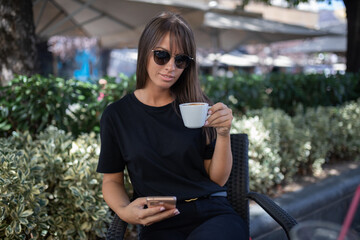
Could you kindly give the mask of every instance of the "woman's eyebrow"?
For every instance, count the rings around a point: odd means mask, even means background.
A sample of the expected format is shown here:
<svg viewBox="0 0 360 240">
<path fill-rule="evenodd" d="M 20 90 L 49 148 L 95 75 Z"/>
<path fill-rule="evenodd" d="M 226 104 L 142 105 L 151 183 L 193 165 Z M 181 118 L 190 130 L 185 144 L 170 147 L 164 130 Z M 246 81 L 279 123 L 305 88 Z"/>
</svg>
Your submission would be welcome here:
<svg viewBox="0 0 360 240">
<path fill-rule="evenodd" d="M 155 49 L 160 49 L 165 51 L 170 52 L 169 50 L 165 48 L 160 46 L 156 46 Z"/>
<path fill-rule="evenodd" d="M 170 50 L 169 50 L 165 48 L 160 46 L 156 46 L 155 48 L 154 46 L 154 50 L 162 50 L 168 52 L 170 55 Z M 178 53 L 174 54 L 175 55 L 183 54 L 183 52 L 176 52 Z"/>
</svg>

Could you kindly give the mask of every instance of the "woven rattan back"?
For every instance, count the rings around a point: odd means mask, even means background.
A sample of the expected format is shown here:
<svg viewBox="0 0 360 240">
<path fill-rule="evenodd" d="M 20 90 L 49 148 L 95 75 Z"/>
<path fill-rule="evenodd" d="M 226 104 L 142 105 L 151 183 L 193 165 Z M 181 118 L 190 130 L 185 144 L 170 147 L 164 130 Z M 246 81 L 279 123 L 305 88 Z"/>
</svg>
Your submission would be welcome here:
<svg viewBox="0 0 360 240">
<path fill-rule="evenodd" d="M 240 216 L 247 222 L 248 230 L 249 232 L 249 203 L 246 197 L 249 191 L 249 183 L 248 160 L 248 144 L 249 146 L 248 137 L 246 134 L 231 134 L 231 146 L 233 158 L 233 165 L 232 169 L 231 174 L 227 183 L 228 200 Z"/>
</svg>

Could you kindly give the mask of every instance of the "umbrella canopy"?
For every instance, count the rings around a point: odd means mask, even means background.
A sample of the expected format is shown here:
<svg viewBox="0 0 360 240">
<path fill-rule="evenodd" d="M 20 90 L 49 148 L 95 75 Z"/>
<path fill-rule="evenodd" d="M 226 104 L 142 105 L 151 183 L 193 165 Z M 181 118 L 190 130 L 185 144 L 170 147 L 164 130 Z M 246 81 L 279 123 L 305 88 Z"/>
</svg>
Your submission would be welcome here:
<svg viewBox="0 0 360 240">
<path fill-rule="evenodd" d="M 325 52 L 342 53 L 342 54 L 346 53 L 347 47 L 347 32 L 345 23 L 338 24 L 332 25 L 322 29 L 330 31 L 339 35 L 340 36 L 321 37 L 305 40 L 300 44 L 296 46 L 288 48 L 282 49 L 280 53 L 308 53 Z"/>
<path fill-rule="evenodd" d="M 192 24 L 203 23 L 202 14 L 208 7 L 204 4 L 197 4 L 176 0 L 143 0 L 139 1 L 135 0 L 39 0 L 33 0 L 34 21 L 36 28 L 36 32 L 39 37 L 47 39 L 52 36 L 58 35 L 71 36 L 98 37 L 103 47 L 132 47 L 137 46 L 138 39 L 144 26 L 153 16 L 162 11 L 167 10 L 175 11 L 181 13 L 186 19 L 190 19 Z"/>
<path fill-rule="evenodd" d="M 313 39 L 304 41 L 304 42 L 296 46 L 289 48 L 283 49 L 279 52 L 286 54 L 291 53 L 309 53 L 324 52 L 345 53 L 347 48 L 346 45 L 346 37 L 320 37 Z"/>
<path fill-rule="evenodd" d="M 204 21 L 203 25 L 195 30 L 195 34 L 198 39 L 200 45 L 207 48 L 215 48 L 229 51 L 240 45 L 256 44 L 261 43 L 269 43 L 288 40 L 310 38 L 320 36 L 330 35 L 334 33 L 326 31 L 321 31 L 300 26 L 271 21 L 259 18 L 212 12 L 207 12 L 204 16 Z M 208 41 L 210 36 L 213 41 Z"/>
<path fill-rule="evenodd" d="M 221 50 L 229 51 L 241 45 L 256 43 L 263 43 L 320 36 L 328 33 L 298 26 L 265 20 L 260 17 L 249 17 L 249 14 L 239 13 L 234 14 L 234 11 L 222 11 L 210 8 L 204 1 L 159 0 L 33 0 L 34 18 L 37 36 L 47 39 L 54 35 L 97 37 L 103 47 L 116 48 L 129 48 L 136 47 L 141 33 L 146 23 L 155 15 L 161 11 L 168 10 L 180 12 L 193 28 L 198 47 L 215 51 Z"/>
<path fill-rule="evenodd" d="M 255 66 L 259 64 L 259 59 L 256 55 L 252 55 L 241 53 L 227 53 L 222 55 L 218 54 L 211 53 L 204 57 L 204 56 L 199 55 L 199 62 L 200 66 L 208 67 L 212 67 L 214 64 L 230 66 L 241 67 L 251 67 Z"/>
</svg>

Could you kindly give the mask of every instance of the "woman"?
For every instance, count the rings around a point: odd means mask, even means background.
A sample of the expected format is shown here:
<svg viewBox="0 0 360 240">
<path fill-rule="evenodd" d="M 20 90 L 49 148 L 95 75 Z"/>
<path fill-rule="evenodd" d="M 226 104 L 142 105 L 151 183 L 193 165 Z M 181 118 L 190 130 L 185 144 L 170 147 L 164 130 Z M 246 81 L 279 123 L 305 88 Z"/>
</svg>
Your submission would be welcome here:
<svg viewBox="0 0 360 240">
<path fill-rule="evenodd" d="M 181 16 L 170 12 L 164 12 L 150 20 L 141 36 L 138 47 L 137 78 L 136 90 L 106 108 L 101 119 L 101 150 L 97 172 L 103 173 L 103 196 L 110 208 L 123 220 L 131 224 L 140 224 L 144 226 L 140 234 L 141 239 L 247 239 L 244 222 L 227 201 L 224 185 L 229 177 L 232 165 L 232 156 L 230 146 L 230 129 L 233 116 L 231 109 L 221 103 L 214 104 L 209 110 L 210 116 L 202 129 L 189 129 L 184 126 L 179 111 L 179 104 L 186 102 L 210 102 L 202 91 L 197 77 L 196 60 L 196 51 L 193 33 L 189 26 Z M 177 205 L 175 209 L 166 209 L 162 206 L 146 208 L 146 196 L 177 196 Z M 124 167 L 127 167 L 136 198 L 131 203 L 124 188 Z"/>
</svg>

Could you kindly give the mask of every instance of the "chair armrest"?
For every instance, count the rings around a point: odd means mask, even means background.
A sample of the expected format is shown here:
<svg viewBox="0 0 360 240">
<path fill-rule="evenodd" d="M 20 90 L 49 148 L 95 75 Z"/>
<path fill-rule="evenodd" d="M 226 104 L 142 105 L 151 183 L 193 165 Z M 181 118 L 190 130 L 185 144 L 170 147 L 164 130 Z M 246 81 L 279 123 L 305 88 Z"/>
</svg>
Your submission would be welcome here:
<svg viewBox="0 0 360 240">
<path fill-rule="evenodd" d="M 290 237 L 289 233 L 292 227 L 294 227 L 297 223 L 298 222 L 283 209 L 277 205 L 274 201 L 267 196 L 266 195 L 254 192 L 250 192 L 247 194 L 247 198 L 253 200 L 267 212 L 278 224 L 282 226 L 287 235 L 288 239 L 290 239 Z"/>
<path fill-rule="evenodd" d="M 126 230 L 128 224 L 124 221 L 120 219 L 116 213 L 113 213 L 113 219 L 107 232 L 106 236 L 106 240 L 116 240 L 123 239 L 125 234 Z"/>
</svg>

